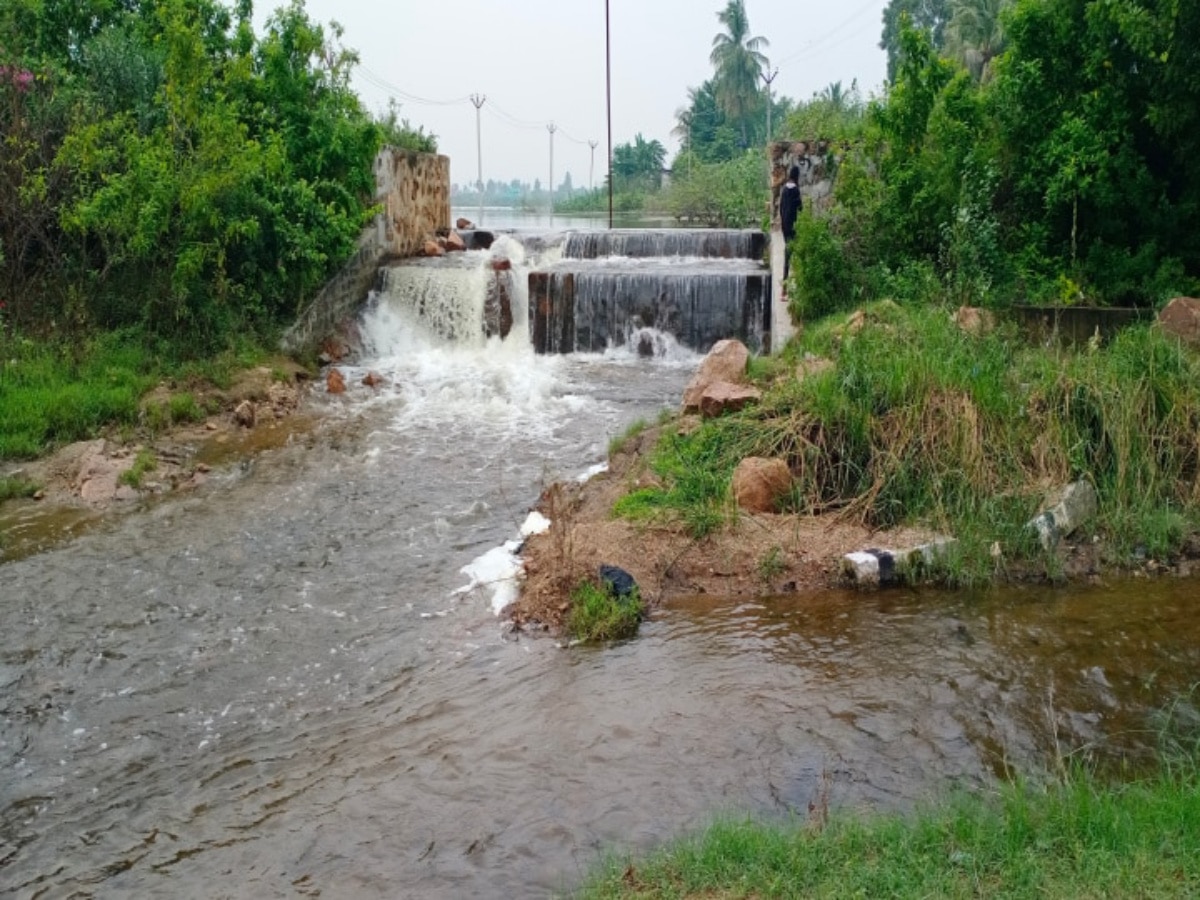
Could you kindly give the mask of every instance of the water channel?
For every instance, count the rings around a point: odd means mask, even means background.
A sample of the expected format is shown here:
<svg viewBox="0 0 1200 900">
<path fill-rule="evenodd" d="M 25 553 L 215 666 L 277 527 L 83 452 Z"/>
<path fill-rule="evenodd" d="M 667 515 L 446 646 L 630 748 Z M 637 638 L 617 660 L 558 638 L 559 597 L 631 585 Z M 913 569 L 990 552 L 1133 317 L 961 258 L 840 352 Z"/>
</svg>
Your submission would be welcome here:
<svg viewBox="0 0 1200 900">
<path fill-rule="evenodd" d="M 1200 626 L 1193 582 L 1169 579 L 1066 588 L 1025 587 L 975 594 L 904 590 L 867 594 L 835 591 L 743 601 L 707 596 L 657 611 L 637 639 L 614 647 L 565 649 L 552 637 L 508 633 L 493 612 L 488 586 L 463 593 L 463 567 L 515 535 L 540 490 L 553 479 L 576 477 L 604 458 L 607 441 L 631 422 L 675 406 L 697 357 L 680 349 L 650 360 L 620 349 L 601 354 L 539 357 L 518 341 L 447 345 L 380 303 L 365 324 L 370 366 L 388 376 L 390 388 L 310 400 L 319 425 L 280 447 L 220 468 L 201 494 L 157 502 L 42 553 L 0 564 L 0 895 L 19 897 L 542 897 L 569 890 L 606 849 L 644 851 L 721 813 L 804 816 L 811 805 L 898 810 L 953 789 L 986 789 L 1007 772 L 1038 773 L 1067 751 L 1141 761 L 1154 749 L 1157 711 L 1200 678 Z"/>
</svg>

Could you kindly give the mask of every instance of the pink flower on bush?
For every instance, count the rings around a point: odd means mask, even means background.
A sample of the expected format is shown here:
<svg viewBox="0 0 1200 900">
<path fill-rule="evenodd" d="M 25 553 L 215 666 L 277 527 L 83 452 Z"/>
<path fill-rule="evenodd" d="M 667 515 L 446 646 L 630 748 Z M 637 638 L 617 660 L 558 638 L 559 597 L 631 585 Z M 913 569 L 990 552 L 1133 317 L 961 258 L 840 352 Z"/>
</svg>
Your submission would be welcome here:
<svg viewBox="0 0 1200 900">
<path fill-rule="evenodd" d="M 0 81 L 9 81 L 20 92 L 25 92 L 32 83 L 34 79 L 34 75 L 31 71 L 10 66 L 5 65 L 0 67 Z"/>
</svg>

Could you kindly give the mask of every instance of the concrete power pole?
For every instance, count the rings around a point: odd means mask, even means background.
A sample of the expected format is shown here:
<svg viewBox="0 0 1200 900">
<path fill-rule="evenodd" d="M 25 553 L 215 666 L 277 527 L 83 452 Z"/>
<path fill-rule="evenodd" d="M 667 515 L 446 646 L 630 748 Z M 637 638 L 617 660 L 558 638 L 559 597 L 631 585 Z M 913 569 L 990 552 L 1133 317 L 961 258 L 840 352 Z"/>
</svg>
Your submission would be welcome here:
<svg viewBox="0 0 1200 900">
<path fill-rule="evenodd" d="M 482 179 L 481 125 L 480 120 L 480 110 L 486 100 L 486 96 L 481 94 L 471 94 L 470 99 L 476 110 L 477 140 L 477 162 L 478 166 L 477 179 L 477 189 L 479 197 L 479 205 L 478 224 L 482 226 L 484 186 Z"/>
<path fill-rule="evenodd" d="M 553 162 L 554 134 L 557 129 L 555 124 L 552 122 L 546 126 L 549 133 L 549 210 L 551 218 L 553 218 L 554 210 L 554 167 Z"/>
<path fill-rule="evenodd" d="M 599 143 L 597 140 L 592 139 L 588 141 L 588 143 L 591 150 L 591 160 L 589 170 L 589 194 L 594 190 L 594 159 L 595 151 Z"/>
<path fill-rule="evenodd" d="M 768 74 L 760 73 L 761 76 L 766 84 L 767 92 L 767 131 L 766 138 L 768 145 L 772 139 L 772 84 L 778 74 L 778 67 Z"/>
</svg>

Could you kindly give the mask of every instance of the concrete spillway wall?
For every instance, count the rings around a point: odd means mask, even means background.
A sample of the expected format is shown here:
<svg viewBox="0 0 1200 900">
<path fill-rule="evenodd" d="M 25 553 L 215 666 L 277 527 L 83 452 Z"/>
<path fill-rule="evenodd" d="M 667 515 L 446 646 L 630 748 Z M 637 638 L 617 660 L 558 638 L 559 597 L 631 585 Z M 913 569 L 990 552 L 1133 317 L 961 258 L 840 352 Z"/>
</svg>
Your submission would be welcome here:
<svg viewBox="0 0 1200 900">
<path fill-rule="evenodd" d="M 680 344 L 704 353 L 720 339 L 737 337 L 755 352 L 762 350 L 770 291 L 770 275 L 764 268 L 747 266 L 733 271 L 698 271 L 684 267 L 653 267 L 626 270 L 573 268 L 532 272 L 529 276 L 530 329 L 535 351 L 542 353 L 596 352 L 627 342 L 632 332 L 645 327 L 671 333 Z"/>
</svg>

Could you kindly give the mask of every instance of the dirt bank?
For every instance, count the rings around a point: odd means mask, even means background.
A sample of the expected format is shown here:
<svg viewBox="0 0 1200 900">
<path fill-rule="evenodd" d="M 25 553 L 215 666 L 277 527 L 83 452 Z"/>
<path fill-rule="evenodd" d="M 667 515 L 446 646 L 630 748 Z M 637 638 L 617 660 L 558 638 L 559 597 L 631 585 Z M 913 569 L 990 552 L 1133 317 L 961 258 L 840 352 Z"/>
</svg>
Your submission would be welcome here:
<svg viewBox="0 0 1200 900">
<path fill-rule="evenodd" d="M 909 528 L 879 533 L 837 517 L 738 513 L 732 524 L 698 540 L 678 526 L 640 524 L 612 517 L 616 499 L 651 480 L 646 458 L 662 431 L 657 427 L 630 439 L 610 461 L 608 470 L 584 483 L 556 484 L 541 497 L 537 509 L 553 522 L 548 532 L 528 539 L 523 550 L 526 574 L 520 597 L 508 612 L 520 624 L 544 624 L 558 630 L 569 607 L 566 600 L 573 587 L 605 563 L 629 570 L 650 606 L 666 603 L 677 597 L 709 593 L 734 598 L 820 589 L 838 583 L 840 556 L 869 546 L 902 547 L 923 543 L 934 536 L 931 532 Z"/>
</svg>

